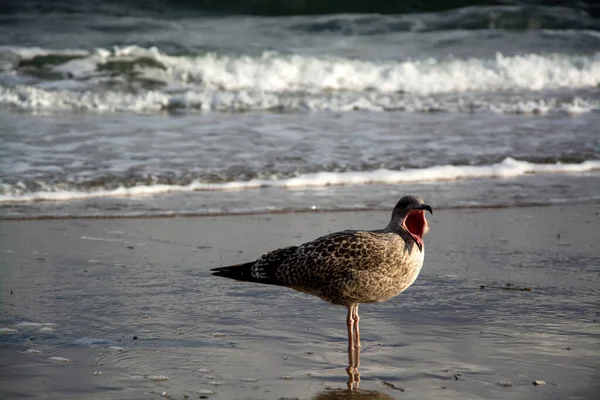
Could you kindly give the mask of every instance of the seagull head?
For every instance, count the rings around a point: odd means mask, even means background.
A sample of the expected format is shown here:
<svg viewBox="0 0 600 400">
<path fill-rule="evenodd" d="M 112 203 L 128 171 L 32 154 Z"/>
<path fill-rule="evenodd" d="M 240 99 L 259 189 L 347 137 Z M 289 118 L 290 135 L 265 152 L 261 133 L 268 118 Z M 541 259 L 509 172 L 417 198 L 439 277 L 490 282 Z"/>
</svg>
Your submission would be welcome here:
<svg viewBox="0 0 600 400">
<path fill-rule="evenodd" d="M 432 215 L 432 208 L 424 202 L 425 201 L 421 198 L 412 195 L 402 197 L 396 205 L 392 213 L 392 223 L 400 225 L 403 230 L 410 234 L 410 235 L 421 251 L 423 248 L 423 236 L 429 231 L 429 225 L 425 217 L 425 211 L 429 211 Z"/>
</svg>

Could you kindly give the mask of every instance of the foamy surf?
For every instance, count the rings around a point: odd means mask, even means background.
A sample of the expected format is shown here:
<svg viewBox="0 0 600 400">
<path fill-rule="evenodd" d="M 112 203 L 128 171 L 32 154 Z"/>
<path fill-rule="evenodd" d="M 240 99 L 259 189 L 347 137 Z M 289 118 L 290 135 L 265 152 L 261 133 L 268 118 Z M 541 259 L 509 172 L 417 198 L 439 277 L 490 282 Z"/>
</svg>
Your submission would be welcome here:
<svg viewBox="0 0 600 400">
<path fill-rule="evenodd" d="M 51 70 L 70 78 L 88 78 L 101 77 L 120 72 L 134 73 L 138 77 L 149 78 L 169 84 L 186 86 L 193 85 L 228 91 L 253 90 L 272 92 L 292 91 L 296 92 L 349 91 L 374 91 L 386 93 L 404 92 L 425 95 L 435 93 L 451 93 L 471 91 L 530 90 L 534 91 L 564 88 L 594 87 L 600 82 L 600 54 L 581 56 L 554 54 L 532 54 L 505 56 L 499 53 L 492 59 L 457 59 L 441 60 L 435 59 L 395 61 L 363 60 L 329 56 L 318 56 L 265 52 L 260 56 L 234 56 L 211 53 L 194 56 L 190 55 L 178 56 L 166 54 L 156 47 L 146 48 L 134 46 L 87 51 L 73 49 L 53 51 L 35 48 L 0 47 L 0 53 L 13 53 L 19 60 L 14 67 L 18 70 L 20 63 L 38 58 L 36 65 L 45 65 L 41 57 L 62 56 L 65 62 L 52 61 Z"/>
<path fill-rule="evenodd" d="M 500 54 L 488 59 L 464 58 L 384 61 L 270 52 L 257 56 L 208 53 L 197 55 L 170 55 L 157 48 L 131 46 L 89 50 L 66 49 L 60 50 L 8 46 L 0 47 L 0 57 L 5 59 L 0 77 L 0 104 L 26 110 L 81 110 L 99 112 L 116 112 L 120 111 L 153 112 L 168 110 L 232 111 L 275 110 L 317 111 L 322 110 L 340 111 L 363 110 L 375 111 L 402 110 L 416 112 L 442 111 L 457 112 L 487 111 L 505 113 L 543 113 L 555 110 L 579 113 L 600 109 L 599 101 L 595 95 L 570 93 L 574 90 L 594 90 L 600 82 L 600 55 L 530 54 L 507 56 Z M 485 93 L 513 94 L 510 99 L 482 97 Z M 568 96 L 547 94 L 547 91 L 570 91 Z"/>
<path fill-rule="evenodd" d="M 208 54 L 193 58 L 168 56 L 157 51 L 150 53 L 165 68 L 155 68 L 147 75 L 166 82 L 187 83 L 200 83 L 205 86 L 233 91 L 246 90 L 257 90 L 271 92 L 292 91 L 296 92 L 349 91 L 375 91 L 385 93 L 404 92 L 423 95 L 438 93 L 451 93 L 475 91 L 531 90 L 535 91 L 568 87 L 575 88 L 596 86 L 600 79 L 600 56 L 537 55 L 507 56 L 499 54 L 493 59 L 456 59 L 447 61 L 434 59 L 392 62 L 367 61 L 333 57 L 318 57 L 302 55 L 282 55 L 275 53 L 265 53 L 260 57 L 236 57 L 213 54 Z"/>
<path fill-rule="evenodd" d="M 215 191 L 246 190 L 264 188 L 299 189 L 304 188 L 315 188 L 331 186 L 378 184 L 400 184 L 449 181 L 478 178 L 511 178 L 531 174 L 547 174 L 582 173 L 600 170 L 600 160 L 588 160 L 581 163 L 566 163 L 544 164 L 521 161 L 511 158 L 507 158 L 501 162 L 489 165 L 475 166 L 464 165 L 460 166 L 450 165 L 435 166 L 421 169 L 392 170 L 384 169 L 369 171 L 345 172 L 323 172 L 304 174 L 295 177 L 282 179 L 254 179 L 246 181 L 235 181 L 223 183 L 208 183 L 196 181 L 186 185 L 142 185 L 112 189 L 100 189 L 85 191 L 69 190 L 41 191 L 30 193 L 0 195 L 0 203 L 43 201 L 63 201 L 101 197 L 125 197 L 146 196 L 163 193 L 174 192 Z"/>
<path fill-rule="evenodd" d="M 461 113 L 488 112 L 502 114 L 545 114 L 554 112 L 572 114 L 580 114 L 600 110 L 600 100 L 585 93 L 578 95 L 511 95 L 508 100 L 479 98 L 473 95 L 447 96 L 422 95 L 412 96 L 402 93 L 360 92 L 344 91 L 316 93 L 270 92 L 253 90 L 225 91 L 217 89 L 192 89 L 182 92 L 170 93 L 157 90 L 152 90 L 139 93 L 129 93 L 117 91 L 96 91 L 50 90 L 28 86 L 4 87 L 0 85 L 0 104 L 24 110 L 51 111 L 85 111 L 101 113 L 122 112 L 137 112 L 142 113 L 186 111 L 221 112 L 271 111 L 331 111 L 336 112 L 359 111 L 400 111 L 420 113 L 439 112 L 457 112 Z"/>
</svg>

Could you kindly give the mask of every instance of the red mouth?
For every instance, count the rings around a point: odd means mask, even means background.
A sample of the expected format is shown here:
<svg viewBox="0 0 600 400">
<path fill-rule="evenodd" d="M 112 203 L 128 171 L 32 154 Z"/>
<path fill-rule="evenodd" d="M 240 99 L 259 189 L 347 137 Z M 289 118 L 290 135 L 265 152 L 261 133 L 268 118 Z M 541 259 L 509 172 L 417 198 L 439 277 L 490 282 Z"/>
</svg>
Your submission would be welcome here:
<svg viewBox="0 0 600 400">
<path fill-rule="evenodd" d="M 424 243 L 422 238 L 426 231 L 427 223 L 424 211 L 420 210 L 411 210 L 404 220 L 404 227 L 409 233 L 415 241 L 420 249 L 422 250 Z"/>
</svg>

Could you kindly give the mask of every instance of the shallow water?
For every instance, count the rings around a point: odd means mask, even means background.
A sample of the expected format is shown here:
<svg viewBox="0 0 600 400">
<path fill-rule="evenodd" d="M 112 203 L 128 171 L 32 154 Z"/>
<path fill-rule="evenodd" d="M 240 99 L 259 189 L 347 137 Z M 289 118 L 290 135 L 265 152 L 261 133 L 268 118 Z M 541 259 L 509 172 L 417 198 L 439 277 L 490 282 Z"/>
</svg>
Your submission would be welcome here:
<svg viewBox="0 0 600 400">
<path fill-rule="evenodd" d="M 2 222 L 2 312 L 0 316 L 4 393 L 9 398 L 33 393 L 40 398 L 90 397 L 133 398 L 166 392 L 176 398 L 204 395 L 217 398 L 333 397 L 328 388 L 344 389 L 347 378 L 344 369 L 346 361 L 345 310 L 287 289 L 240 283 L 211 277 L 207 269 L 255 258 L 268 249 L 303 241 L 330 230 L 384 225 L 388 214 L 373 212 L 174 219 L 79 220 Z M 580 206 L 581 211 L 562 206 L 556 207 L 469 211 L 444 211 L 434 214 L 424 270 L 414 286 L 391 302 L 361 306 L 362 388 L 397 398 L 506 398 L 589 398 L 597 388 L 598 355 L 596 345 L 600 332 L 597 309 L 600 256 L 594 239 L 590 236 L 598 222 L 598 206 Z M 545 379 L 547 386 L 533 387 L 532 380 Z M 532 291 L 503 290 L 507 285 Z M 465 231 L 456 236 L 456 226 Z"/>
<path fill-rule="evenodd" d="M 354 208 L 387 209 L 403 193 L 420 193 L 423 197 L 434 198 L 437 207 L 460 206 L 546 204 L 571 201 L 590 202 L 600 198 L 596 125 L 600 123 L 597 113 L 578 116 L 497 116 L 486 114 L 448 114 L 366 113 L 266 114 L 159 116 L 103 115 L 55 115 L 32 117 L 0 110 L 3 121 L 0 167 L 0 217 L 73 216 L 106 216 L 178 214 L 223 214 L 237 212 L 325 209 L 330 210 Z"/>
</svg>

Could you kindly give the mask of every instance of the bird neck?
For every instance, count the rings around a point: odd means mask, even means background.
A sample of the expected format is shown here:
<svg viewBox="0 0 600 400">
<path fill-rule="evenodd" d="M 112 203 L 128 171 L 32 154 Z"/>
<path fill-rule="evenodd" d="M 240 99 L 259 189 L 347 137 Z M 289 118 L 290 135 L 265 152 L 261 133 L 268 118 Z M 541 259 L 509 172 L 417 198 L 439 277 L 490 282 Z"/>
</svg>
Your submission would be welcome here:
<svg viewBox="0 0 600 400">
<path fill-rule="evenodd" d="M 405 229 L 403 225 L 404 216 L 394 216 L 389 223 L 383 230 L 385 232 L 396 233 L 400 234 L 401 233 L 408 233 Z"/>
</svg>

